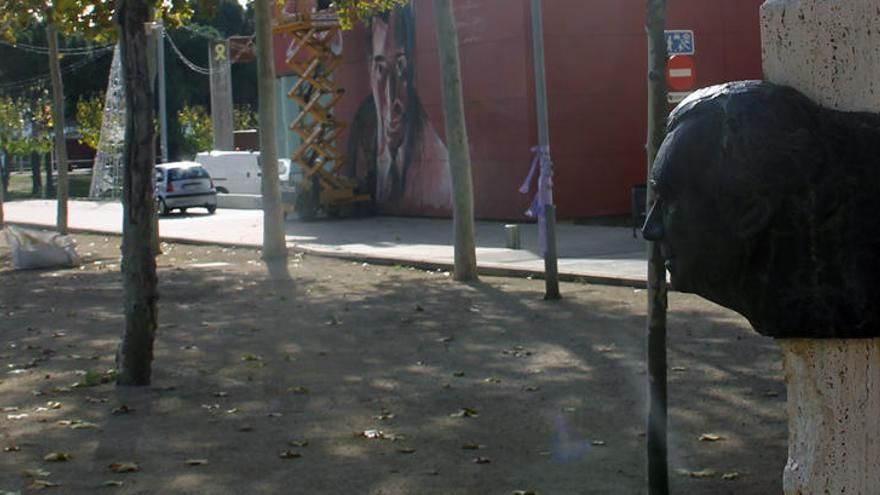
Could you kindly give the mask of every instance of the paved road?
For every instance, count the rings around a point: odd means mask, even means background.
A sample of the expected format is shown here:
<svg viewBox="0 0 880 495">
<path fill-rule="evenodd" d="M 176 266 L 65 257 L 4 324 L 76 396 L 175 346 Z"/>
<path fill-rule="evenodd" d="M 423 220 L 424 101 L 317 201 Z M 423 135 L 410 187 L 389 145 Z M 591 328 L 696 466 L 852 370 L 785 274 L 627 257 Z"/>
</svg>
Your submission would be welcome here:
<svg viewBox="0 0 880 495">
<path fill-rule="evenodd" d="M 330 219 L 308 223 L 290 221 L 285 224 L 287 242 L 290 247 L 319 254 L 395 263 L 409 263 L 447 268 L 453 264 L 452 220 L 381 216 L 355 219 Z M 561 225 L 557 227 L 560 276 L 564 279 L 575 279 L 640 286 L 644 284 L 646 269 L 644 241 L 632 237 L 631 228 Z M 164 240 L 201 242 L 247 246 L 260 246 L 262 237 L 262 212 L 258 210 L 237 210 L 221 209 L 214 215 L 203 214 L 197 209 L 186 215 L 176 214 L 160 219 L 160 233 Z M 505 249 L 504 222 L 481 221 L 476 223 L 478 264 L 482 271 L 492 273 L 539 274 L 543 272 L 543 260 L 539 253 L 536 226 L 532 223 L 521 226 L 523 250 Z M 69 206 L 69 226 L 74 231 L 121 233 L 122 209 L 120 203 L 110 202 L 70 201 Z M 51 227 L 55 225 L 56 202 L 43 200 L 9 202 L 4 206 L 6 222 Z"/>
</svg>

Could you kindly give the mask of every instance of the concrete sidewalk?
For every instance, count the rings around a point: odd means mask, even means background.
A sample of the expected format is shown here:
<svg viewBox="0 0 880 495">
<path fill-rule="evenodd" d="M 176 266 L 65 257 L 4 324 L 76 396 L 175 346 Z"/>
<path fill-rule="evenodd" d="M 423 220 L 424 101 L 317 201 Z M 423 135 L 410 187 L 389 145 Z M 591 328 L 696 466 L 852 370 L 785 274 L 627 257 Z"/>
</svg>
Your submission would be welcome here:
<svg viewBox="0 0 880 495">
<path fill-rule="evenodd" d="M 292 248 L 317 254 L 360 260 L 450 269 L 453 263 L 452 220 L 380 216 L 354 219 L 326 219 L 308 223 L 290 221 L 285 224 L 287 244 Z M 569 225 L 564 223 L 557 226 L 560 277 L 564 280 L 576 280 L 637 286 L 644 286 L 646 274 L 645 245 L 641 239 L 634 239 L 629 228 Z M 262 241 L 262 212 L 257 210 L 218 210 L 215 215 L 208 215 L 199 208 L 186 215 L 175 214 L 159 220 L 162 240 L 259 247 Z M 521 226 L 523 250 L 505 249 L 504 222 L 478 221 L 476 238 L 478 265 L 482 273 L 539 276 L 543 273 L 543 259 L 539 253 L 536 224 L 525 224 Z M 69 224 L 71 231 L 109 233 L 121 233 L 122 205 L 114 202 L 70 201 L 69 206 Z M 55 224 L 56 202 L 44 200 L 13 201 L 4 205 L 7 223 L 53 228 Z"/>
</svg>

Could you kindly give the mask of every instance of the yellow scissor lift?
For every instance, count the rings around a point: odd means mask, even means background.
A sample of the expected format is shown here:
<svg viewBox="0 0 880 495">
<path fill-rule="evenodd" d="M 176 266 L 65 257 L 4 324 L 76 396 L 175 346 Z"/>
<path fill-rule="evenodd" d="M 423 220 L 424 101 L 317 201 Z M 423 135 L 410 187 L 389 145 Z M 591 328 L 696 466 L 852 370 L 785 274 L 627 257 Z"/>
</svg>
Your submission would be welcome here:
<svg viewBox="0 0 880 495">
<path fill-rule="evenodd" d="M 286 54 L 286 62 L 298 79 L 287 95 L 296 103 L 301 112 L 288 127 L 301 138 L 301 145 L 292 155 L 291 162 L 302 170 L 302 180 L 294 186 L 294 193 L 283 193 L 285 215 L 294 211 L 301 220 L 312 220 L 320 209 L 331 215 L 346 215 L 351 213 L 358 202 L 370 202 L 370 194 L 356 194 L 357 181 L 340 173 L 347 160 L 338 151 L 334 143 L 347 126 L 334 118 L 334 109 L 345 91 L 335 84 L 331 77 L 342 60 L 341 54 L 334 52 L 331 45 L 340 33 L 338 17 L 332 9 L 316 12 L 303 12 L 281 16 L 278 23 L 273 29 L 274 34 L 288 34 L 292 42 Z"/>
</svg>

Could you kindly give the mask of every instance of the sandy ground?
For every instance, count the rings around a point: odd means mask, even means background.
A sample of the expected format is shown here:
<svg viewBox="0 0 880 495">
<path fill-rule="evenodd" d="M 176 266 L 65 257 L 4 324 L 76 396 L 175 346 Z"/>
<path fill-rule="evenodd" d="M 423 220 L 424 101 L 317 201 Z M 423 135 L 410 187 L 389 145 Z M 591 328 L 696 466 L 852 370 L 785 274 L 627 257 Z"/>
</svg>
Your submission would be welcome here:
<svg viewBox="0 0 880 495">
<path fill-rule="evenodd" d="M 118 238 L 80 235 L 76 237 L 85 264 L 78 269 L 12 272 L 8 248 L 0 244 L 0 491 L 28 492 L 49 481 L 53 493 L 184 494 L 510 494 L 520 490 L 544 494 L 645 494 L 644 290 L 563 283 L 564 301 L 542 302 L 543 281 L 487 277 L 474 284 L 455 283 L 444 273 L 299 256 L 289 259 L 290 282 L 270 282 L 256 250 L 166 244 L 160 260 L 160 315 L 152 387 L 123 389 L 99 380 L 111 368 L 123 324 Z M 752 332 L 742 318 L 691 295 L 671 294 L 669 327 L 670 405 L 670 463 L 672 494 L 781 494 L 781 475 L 786 455 L 785 395 L 778 346 Z M 137 463 L 137 472 L 117 473 L 107 467 L 115 463 Z M 51 452 L 71 454 L 66 462 L 44 461 Z"/>
</svg>

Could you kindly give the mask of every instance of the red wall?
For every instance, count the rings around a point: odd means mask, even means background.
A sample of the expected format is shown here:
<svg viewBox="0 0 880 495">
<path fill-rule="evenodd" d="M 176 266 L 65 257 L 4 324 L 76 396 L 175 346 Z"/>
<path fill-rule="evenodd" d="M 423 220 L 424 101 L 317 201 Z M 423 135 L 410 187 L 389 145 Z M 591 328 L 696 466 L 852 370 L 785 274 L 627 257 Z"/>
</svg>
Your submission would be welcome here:
<svg viewBox="0 0 880 495">
<path fill-rule="evenodd" d="M 552 0 L 544 2 L 544 25 L 552 156 L 555 164 L 555 197 L 560 218 L 580 218 L 629 213 L 629 186 L 645 181 L 646 43 L 643 0 Z M 537 143 L 532 75 L 529 0 L 456 0 L 455 6 L 459 35 L 466 114 L 473 165 L 477 216 L 484 218 L 520 218 L 531 199 L 517 192 L 531 162 L 530 147 Z M 697 87 L 738 79 L 762 78 L 758 9 L 763 0 L 670 0 L 666 22 L 669 29 L 691 29 L 695 32 Z M 412 0 L 416 23 L 416 87 L 435 130 L 444 138 L 438 61 L 431 0 Z M 338 108 L 341 119 L 350 120 L 361 101 L 370 95 L 367 61 L 367 31 L 362 26 L 344 35 L 344 62 L 336 76 L 347 91 Z M 347 134 L 339 141 L 344 150 Z"/>
</svg>

